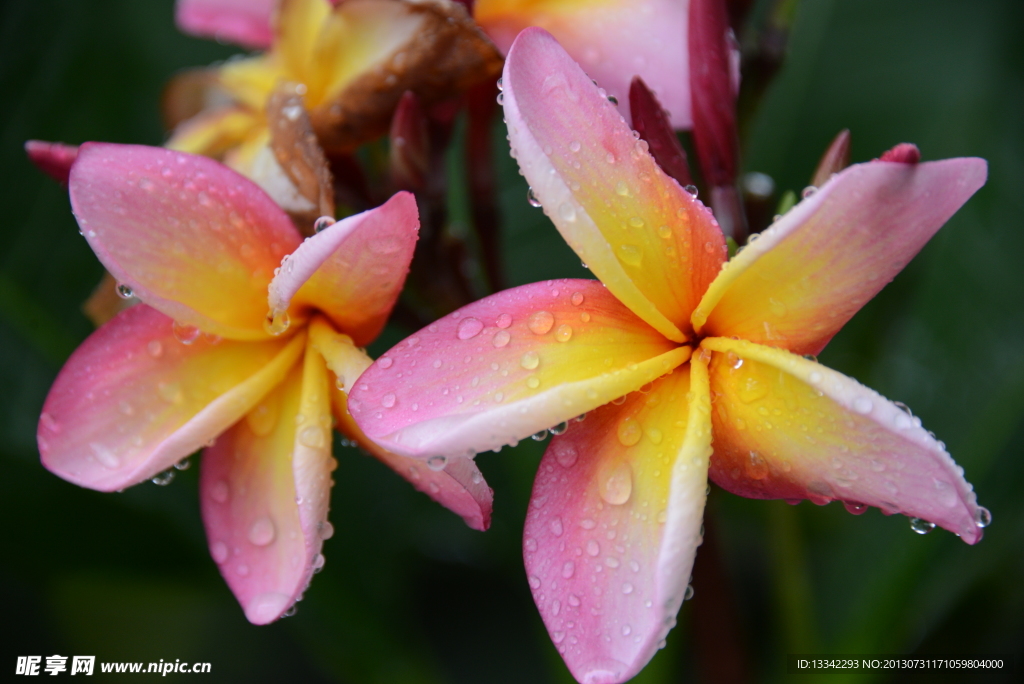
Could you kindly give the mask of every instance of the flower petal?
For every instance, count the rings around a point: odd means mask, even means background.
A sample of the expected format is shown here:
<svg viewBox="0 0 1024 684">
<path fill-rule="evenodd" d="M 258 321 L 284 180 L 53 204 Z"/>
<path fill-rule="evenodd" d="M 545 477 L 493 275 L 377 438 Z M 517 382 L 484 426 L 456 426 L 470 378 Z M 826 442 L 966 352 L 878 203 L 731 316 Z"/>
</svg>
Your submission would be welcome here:
<svg viewBox="0 0 1024 684">
<path fill-rule="evenodd" d="M 297 336 L 288 342 L 276 341 L 249 343 L 227 341 L 215 342 L 196 332 L 188 346 L 176 339 L 172 320 L 142 303 L 126 310 L 95 332 L 72 355 L 57 378 L 44 404 L 38 431 L 38 443 L 43 465 L 63 478 L 79 485 L 105 491 L 118 490 L 152 477 L 193 452 L 242 417 L 260 398 L 282 379 L 301 352 L 304 336 Z"/>
<path fill-rule="evenodd" d="M 316 139 L 297 84 L 282 82 L 269 98 L 266 105 L 266 115 L 270 132 L 270 147 L 279 167 L 295 190 L 312 208 L 304 212 L 290 212 L 293 221 L 304 236 L 315 234 L 315 221 L 322 216 L 335 217 L 334 183 L 326 158 Z"/>
<path fill-rule="evenodd" d="M 258 119 L 250 110 L 240 107 L 226 106 L 203 111 L 177 125 L 165 145 L 168 149 L 218 158 L 224 155 L 227 151 L 243 142 L 258 129 Z"/>
<path fill-rule="evenodd" d="M 503 100 L 512 149 L 533 192 L 565 239 L 616 297 L 652 326 L 674 341 L 683 341 L 690 331 L 689 317 L 726 257 L 725 241 L 710 212 L 661 170 L 642 141 L 636 140 L 620 115 L 550 35 L 539 29 L 528 29 L 516 41 L 505 64 Z"/>
<path fill-rule="evenodd" d="M 59 143 L 36 140 L 28 140 L 24 145 L 27 156 L 36 167 L 63 185 L 67 185 L 71 167 L 78 156 L 78 147 Z"/>
<path fill-rule="evenodd" d="M 331 15 L 318 36 L 314 51 L 317 68 L 313 78 L 307 79 L 312 122 L 324 149 L 332 153 L 349 152 L 363 142 L 386 132 L 400 97 L 407 91 L 414 91 L 425 104 L 432 104 L 458 95 L 468 87 L 497 75 L 501 68 L 501 55 L 458 2 L 402 2 L 371 0 L 345 0 Z"/>
<path fill-rule="evenodd" d="M 71 202 L 83 234 L 103 264 L 118 281 L 129 286 L 138 298 L 178 321 L 233 340 L 266 338 L 263 323 L 267 311 L 266 292 L 274 267 L 299 244 L 299 237 L 287 216 L 255 184 L 210 159 L 151 147 L 90 143 L 82 146 L 70 177 Z"/>
<path fill-rule="evenodd" d="M 493 491 L 488 487 L 474 461 L 470 459 L 454 459 L 439 470 L 425 467 L 422 460 L 401 456 L 385 450 L 367 438 L 349 413 L 347 406 L 347 392 L 351 391 L 352 383 L 372 364 L 372 359 L 356 347 L 348 336 L 335 332 L 323 317 L 317 316 L 310 323 L 310 342 L 324 357 L 330 370 L 336 379 L 335 388 L 331 394 L 337 429 L 343 434 L 411 483 L 415 488 L 462 517 L 469 527 L 483 531 L 489 527 L 493 501 Z"/>
<path fill-rule="evenodd" d="M 272 40 L 271 19 L 276 0 L 177 0 L 175 11 L 176 24 L 184 32 L 199 36 L 214 38 L 220 41 L 233 42 L 248 48 L 262 49 L 270 46 Z"/>
<path fill-rule="evenodd" d="M 709 335 L 735 336 L 802 354 L 817 354 L 837 331 L 869 300 L 900 271 L 942 225 L 986 182 L 986 161 L 971 157 L 911 165 L 878 161 L 849 167 L 771 226 L 728 263 L 709 288 L 693 317 L 693 326 Z"/>
<path fill-rule="evenodd" d="M 269 302 L 272 312 L 286 311 L 291 305 L 296 313 L 316 309 L 328 316 L 337 327 L 354 338 L 357 345 L 369 344 L 381 330 L 402 288 L 414 250 L 419 225 L 417 205 L 412 194 L 400 191 L 383 205 L 337 222 L 308 239 L 285 261 L 270 286 Z"/>
<path fill-rule="evenodd" d="M 637 674 L 661 646 L 683 602 L 701 532 L 711 444 L 710 401 L 705 364 L 697 358 L 694 362 L 655 382 L 651 392 L 630 394 L 622 405 L 604 405 L 552 441 L 538 470 L 524 532 L 524 557 L 532 593 L 553 640 L 578 682 L 622 682 Z"/>
<path fill-rule="evenodd" d="M 335 460 L 331 457 L 330 416 L 326 368 L 322 356 L 308 348 L 301 370 L 296 366 L 286 381 L 203 454 L 199 496 L 212 557 L 253 624 L 264 624 L 275 621 L 300 599 L 314 572 L 323 566 L 322 543 L 334 530 L 326 519 Z"/>
<path fill-rule="evenodd" d="M 314 51 L 318 36 L 334 9 L 324 0 L 280 0 L 274 24 L 275 35 L 274 52 L 282 61 L 285 69 L 292 77 L 305 81 L 304 77 L 317 69 Z"/>
<path fill-rule="evenodd" d="M 822 504 L 834 499 L 845 501 L 854 512 L 866 505 L 879 507 L 887 514 L 898 512 L 933 522 L 955 533 L 972 545 L 982 537 L 976 522 L 982 519 L 974 491 L 942 444 L 921 427 L 920 420 L 868 388 L 835 371 L 785 351 L 748 342 L 708 337 L 701 345 L 715 352 L 711 365 L 711 391 L 716 398 L 713 418 L 715 431 L 711 478 L 723 488 L 750 498 L 810 499 Z"/>
<path fill-rule="evenodd" d="M 656 0 L 639 5 L 629 0 L 608 0 L 599 3 L 570 0 L 477 0 L 474 6 L 474 17 L 503 52 L 507 53 L 517 35 L 527 27 L 536 26 L 549 31 L 584 70 L 621 103 L 621 111 L 627 115 L 629 87 L 632 78 L 638 74 L 656 92 L 659 100 L 672 114 L 672 124 L 676 129 L 688 128 L 692 125 L 687 44 L 688 0 Z"/>
<path fill-rule="evenodd" d="M 507 290 L 469 305 L 414 334 L 381 357 L 363 374 L 350 394 L 349 409 L 364 432 L 383 447 L 400 454 L 417 457 L 464 457 L 488 449 L 496 449 L 609 402 L 664 374 L 689 359 L 690 349 L 676 346 L 644 323 L 594 280 L 556 280 Z"/>
</svg>

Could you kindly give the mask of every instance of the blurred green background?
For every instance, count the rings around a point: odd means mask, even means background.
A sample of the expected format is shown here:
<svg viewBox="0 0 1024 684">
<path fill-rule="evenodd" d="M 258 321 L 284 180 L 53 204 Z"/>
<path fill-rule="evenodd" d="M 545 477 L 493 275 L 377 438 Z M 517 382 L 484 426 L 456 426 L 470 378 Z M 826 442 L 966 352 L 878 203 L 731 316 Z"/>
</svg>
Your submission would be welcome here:
<svg viewBox="0 0 1024 684">
<path fill-rule="evenodd" d="M 4 634 L 0 671 L 11 677 L 16 655 L 96 655 L 100 661 L 210 661 L 210 682 L 495 683 L 571 682 L 533 607 L 521 565 L 520 534 L 532 479 L 543 445 L 531 441 L 478 459 L 497 495 L 493 528 L 477 534 L 367 456 L 340 446 L 331 516 L 338 533 L 325 545 L 326 569 L 315 578 L 296 616 L 267 627 L 250 627 L 209 557 L 198 512 L 194 466 L 166 488 L 146 483 L 116 495 L 80 490 L 40 467 L 33 435 L 42 400 L 65 358 L 92 329 L 79 308 L 102 272 L 71 218 L 66 192 L 27 163 L 21 147 L 26 139 L 162 143 L 158 104 L 162 83 L 178 69 L 228 57 L 233 48 L 183 36 L 174 29 L 171 0 L 6 0 L 0 4 L 0 294 L 0 619 Z M 853 130 L 853 160 L 869 160 L 900 141 L 917 142 L 925 159 L 970 155 L 989 159 L 990 181 L 902 273 L 837 336 L 820 360 L 912 408 L 947 445 L 995 518 L 982 543 L 971 548 L 944 530 L 918 537 L 903 517 L 851 516 L 837 503 L 824 507 L 744 500 L 715 488 L 708 508 L 714 543 L 701 549 L 694 599 L 685 604 L 668 646 L 636 680 L 645 684 L 691 681 L 841 681 L 843 676 L 786 675 L 785 655 L 798 652 L 998 654 L 1024 655 L 1024 92 L 1024 4 L 1017 0 L 806 0 L 799 5 L 787 60 L 748 129 L 744 168 L 771 174 L 780 189 L 802 189 L 827 142 L 844 126 Z M 540 211 L 527 206 L 525 186 L 504 151 L 500 154 L 506 263 L 512 284 L 585 274 Z M 934 673 L 899 676 L 900 681 L 1013 681 L 1014 675 Z M 373 352 L 408 332 L 391 328 Z M 857 681 L 895 681 L 879 673 L 848 677 Z"/>
</svg>

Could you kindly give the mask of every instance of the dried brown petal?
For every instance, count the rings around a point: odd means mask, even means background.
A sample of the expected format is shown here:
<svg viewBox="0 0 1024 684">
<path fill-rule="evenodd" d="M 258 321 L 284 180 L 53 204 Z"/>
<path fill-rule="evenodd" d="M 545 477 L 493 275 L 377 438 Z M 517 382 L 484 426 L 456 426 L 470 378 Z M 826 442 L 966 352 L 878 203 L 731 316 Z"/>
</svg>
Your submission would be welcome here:
<svg viewBox="0 0 1024 684">
<path fill-rule="evenodd" d="M 404 91 L 413 91 L 425 106 L 460 93 L 472 85 L 497 75 L 503 65 L 500 53 L 470 18 L 462 4 L 448 0 L 421 0 L 400 3 L 407 16 L 421 18 L 420 26 L 407 41 L 347 85 L 334 98 L 310 111 L 311 121 L 325 151 L 329 153 L 349 151 L 363 142 L 387 132 L 394 111 Z M 340 4 L 338 11 L 343 11 L 351 1 Z"/>
<path fill-rule="evenodd" d="M 334 216 L 333 180 L 324 154 L 318 143 L 300 93 L 301 89 L 294 84 L 282 83 L 267 100 L 266 113 L 270 134 L 270 147 L 278 165 L 301 197 L 305 198 L 312 207 L 306 210 L 286 209 L 301 232 L 307 236 L 313 234 L 313 224 L 319 216 Z"/>
</svg>

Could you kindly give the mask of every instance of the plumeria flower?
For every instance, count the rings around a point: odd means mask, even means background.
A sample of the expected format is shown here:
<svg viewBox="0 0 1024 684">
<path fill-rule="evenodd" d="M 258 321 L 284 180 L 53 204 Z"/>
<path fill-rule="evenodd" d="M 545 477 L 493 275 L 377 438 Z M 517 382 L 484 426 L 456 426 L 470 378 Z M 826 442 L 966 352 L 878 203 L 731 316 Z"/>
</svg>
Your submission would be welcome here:
<svg viewBox="0 0 1024 684">
<path fill-rule="evenodd" d="M 165 96 L 165 116 L 176 128 L 167 145 L 174 149 L 223 158 L 230 166 L 253 178 L 269 176 L 268 166 L 279 165 L 287 172 L 290 160 L 267 156 L 277 122 L 266 113 L 269 98 L 282 87 L 299 94 L 321 146 L 328 154 L 349 152 L 362 143 L 386 132 L 397 101 L 409 89 L 430 103 L 448 97 L 499 72 L 501 56 L 471 20 L 463 6 L 450 0 L 349 0 L 334 6 L 324 0 L 279 0 L 274 18 L 274 39 L 269 52 L 253 57 L 231 60 L 216 69 L 187 72 L 171 83 Z M 193 1 L 179 8 L 179 17 L 207 16 L 199 9 L 210 10 L 212 27 L 245 21 L 246 13 L 236 4 L 218 0 Z M 283 112 L 285 121 L 293 121 L 303 113 L 293 108 Z"/>
<path fill-rule="evenodd" d="M 508 55 L 503 76 L 505 110 L 513 153 L 548 216 L 599 280 L 556 280 L 506 290 L 463 308 L 400 343 L 360 377 L 349 404 L 364 433 L 384 447 L 411 457 L 456 462 L 556 426 L 537 475 L 523 536 L 528 582 L 552 639 L 580 683 L 621 682 L 637 674 L 662 644 L 685 597 L 700 533 L 708 479 L 743 497 L 842 502 L 854 513 L 871 506 L 938 524 L 975 544 L 990 518 L 943 445 L 903 408 L 813 359 L 845 322 L 903 268 L 931 236 L 986 180 L 986 163 L 977 158 L 915 164 L 889 160 L 855 165 L 836 175 L 728 261 L 724 237 L 708 210 L 661 170 L 615 109 L 547 32 L 533 28 L 522 33 Z"/>
<path fill-rule="evenodd" d="M 554 35 L 569 53 L 606 92 L 619 103 L 620 112 L 630 112 L 629 94 L 631 80 L 639 75 L 656 94 L 662 106 L 670 112 L 673 127 L 686 130 L 692 126 L 688 40 L 688 16 L 689 0 L 649 0 L 640 3 L 628 0 L 477 0 L 473 5 L 473 16 L 503 53 L 507 53 L 517 35 L 526 27 L 541 27 Z"/>
<path fill-rule="evenodd" d="M 69 178 L 71 203 L 84 237 L 125 294 L 141 300 L 93 333 L 68 360 L 45 401 L 38 429 L 38 445 L 44 466 L 70 482 L 101 491 L 115 491 L 159 476 L 202 447 L 200 501 L 211 554 L 251 622 L 261 624 L 277 619 L 299 600 L 313 573 L 323 565 L 322 545 L 333 529 L 327 517 L 335 460 L 332 456 L 332 417 L 339 430 L 479 530 L 489 525 L 491 493 L 470 461 L 435 470 L 416 460 L 387 452 L 367 441 L 346 411 L 346 392 L 371 361 L 360 348 L 378 335 L 402 287 L 416 240 L 419 216 L 412 195 L 400 192 L 381 207 L 338 221 L 304 242 L 282 210 L 252 182 L 210 159 L 158 148 L 89 143 L 80 147 Z"/>
</svg>

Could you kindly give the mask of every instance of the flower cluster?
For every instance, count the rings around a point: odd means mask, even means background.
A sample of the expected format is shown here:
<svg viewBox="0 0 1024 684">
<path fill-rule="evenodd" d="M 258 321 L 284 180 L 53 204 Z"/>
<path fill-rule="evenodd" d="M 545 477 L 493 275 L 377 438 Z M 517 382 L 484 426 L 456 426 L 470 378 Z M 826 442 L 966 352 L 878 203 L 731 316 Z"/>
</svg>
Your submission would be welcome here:
<svg viewBox="0 0 1024 684">
<path fill-rule="evenodd" d="M 116 307 L 67 362 L 45 401 L 37 433 L 44 466 L 77 485 L 110 492 L 148 480 L 164 482 L 177 464 L 201 449 L 199 497 L 211 555 L 251 622 L 262 625 L 289 614 L 325 558 L 335 429 L 480 531 L 490 523 L 492 493 L 474 463 L 475 454 L 554 434 L 540 464 L 522 537 L 526 576 L 551 638 L 578 682 L 619 683 L 636 675 L 664 643 L 687 597 L 710 481 L 740 497 L 843 503 L 852 514 L 873 507 L 941 526 L 973 545 L 991 519 L 945 447 L 904 407 L 816 361 L 816 356 L 865 303 L 882 289 L 986 180 L 986 163 L 974 158 L 921 162 L 916 146 L 901 145 L 873 161 L 847 166 L 848 136 L 837 138 L 804 196 L 763 227 L 749 217 L 736 179 L 738 59 L 721 0 L 629 2 L 390 0 L 239 2 L 232 0 L 179 0 L 180 27 L 267 51 L 175 77 L 163 103 L 172 132 L 165 149 L 89 142 L 77 148 L 33 141 L 26 148 L 35 162 L 67 185 L 78 226 L 128 308 Z M 556 279 L 481 295 L 501 282 L 488 133 L 497 83 L 511 150 L 536 202 L 597 279 Z M 458 241 L 445 211 L 445 154 L 463 110 L 476 240 Z M 380 334 L 397 303 L 402 319 L 423 327 L 374 361 L 362 349 Z M 710 208 L 701 203 L 675 129 L 691 129 Z M 486 277 L 470 277 L 466 253 L 476 249 Z"/>
</svg>

